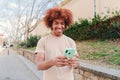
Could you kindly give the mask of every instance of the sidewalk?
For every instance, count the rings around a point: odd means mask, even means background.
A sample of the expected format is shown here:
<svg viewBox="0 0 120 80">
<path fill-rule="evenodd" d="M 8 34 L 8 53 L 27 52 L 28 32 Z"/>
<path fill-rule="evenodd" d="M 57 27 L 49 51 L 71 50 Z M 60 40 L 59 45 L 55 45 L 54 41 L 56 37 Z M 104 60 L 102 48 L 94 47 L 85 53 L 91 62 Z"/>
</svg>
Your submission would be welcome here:
<svg viewBox="0 0 120 80">
<path fill-rule="evenodd" d="M 36 69 L 36 68 L 35 64 L 34 64 L 22 56 L 18 55 L 15 51 L 9 49 L 9 56 L 8 53 L 8 49 L 4 49 L 1 53 L 0 51 L 0 80 L 43 80 L 39 78 L 41 77 L 39 76 L 42 76 L 42 73 Z"/>
</svg>

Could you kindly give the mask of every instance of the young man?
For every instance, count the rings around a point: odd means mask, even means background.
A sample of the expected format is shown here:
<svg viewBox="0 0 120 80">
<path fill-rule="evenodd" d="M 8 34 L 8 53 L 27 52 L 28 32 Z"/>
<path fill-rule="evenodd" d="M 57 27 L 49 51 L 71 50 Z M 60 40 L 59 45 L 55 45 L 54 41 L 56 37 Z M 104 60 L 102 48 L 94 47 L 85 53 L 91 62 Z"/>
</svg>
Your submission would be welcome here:
<svg viewBox="0 0 120 80">
<path fill-rule="evenodd" d="M 64 30 L 72 24 L 73 20 L 72 14 L 70 10 L 66 9 L 58 8 L 53 8 L 48 10 L 44 18 L 44 21 L 47 27 L 51 29 L 51 34 L 48 35 L 40 39 L 37 45 L 35 53 L 37 54 L 36 57 L 36 62 L 38 70 L 43 70 L 43 79 L 46 80 L 74 80 L 73 72 L 73 68 L 74 68 L 78 67 L 78 57 L 76 52 L 76 56 L 75 54 L 73 58 L 70 59 L 64 56 L 64 52 L 66 48 L 75 48 L 76 50 L 76 45 L 74 41 L 70 38 L 64 35 L 63 32 Z"/>
</svg>

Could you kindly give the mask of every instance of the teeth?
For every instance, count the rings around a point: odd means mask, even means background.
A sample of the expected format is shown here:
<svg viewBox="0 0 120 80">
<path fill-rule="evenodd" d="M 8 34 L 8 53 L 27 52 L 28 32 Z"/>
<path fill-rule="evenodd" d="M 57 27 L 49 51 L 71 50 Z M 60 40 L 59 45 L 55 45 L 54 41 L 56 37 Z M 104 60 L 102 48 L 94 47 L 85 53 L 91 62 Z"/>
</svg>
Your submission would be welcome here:
<svg viewBox="0 0 120 80">
<path fill-rule="evenodd" d="M 55 30 L 63 30 L 59 28 L 57 29 Z"/>
</svg>

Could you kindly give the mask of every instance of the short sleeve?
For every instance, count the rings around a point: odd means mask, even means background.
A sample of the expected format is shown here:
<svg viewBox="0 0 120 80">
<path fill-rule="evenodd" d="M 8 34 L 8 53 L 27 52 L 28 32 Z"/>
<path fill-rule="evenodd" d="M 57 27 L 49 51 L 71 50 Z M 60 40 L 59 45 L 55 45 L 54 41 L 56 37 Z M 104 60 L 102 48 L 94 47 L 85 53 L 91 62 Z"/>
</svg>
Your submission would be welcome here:
<svg viewBox="0 0 120 80">
<path fill-rule="evenodd" d="M 74 40 L 70 38 L 69 37 L 69 42 L 71 47 L 76 49 L 76 44 Z"/>
<path fill-rule="evenodd" d="M 77 49 L 76 48 L 76 44 L 74 40 L 72 40 L 72 44 L 71 44 L 73 48 Z"/>
<path fill-rule="evenodd" d="M 45 42 L 44 38 L 41 38 L 38 42 L 36 48 L 35 53 L 43 53 L 44 55 L 45 51 Z"/>
</svg>

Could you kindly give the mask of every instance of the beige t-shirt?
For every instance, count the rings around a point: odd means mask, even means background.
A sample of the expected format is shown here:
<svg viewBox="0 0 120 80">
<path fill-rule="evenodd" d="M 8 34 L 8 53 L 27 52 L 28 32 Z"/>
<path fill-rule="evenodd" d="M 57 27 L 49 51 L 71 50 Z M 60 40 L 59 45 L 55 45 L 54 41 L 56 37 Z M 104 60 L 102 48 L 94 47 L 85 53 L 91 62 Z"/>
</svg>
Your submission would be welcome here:
<svg viewBox="0 0 120 80">
<path fill-rule="evenodd" d="M 40 39 L 37 45 L 36 50 L 35 52 L 39 52 L 44 54 L 45 56 L 45 60 L 49 60 L 56 57 L 60 55 L 64 55 L 64 52 L 66 48 L 75 48 L 76 50 L 76 45 L 74 41 L 70 38 L 64 35 L 63 35 L 59 37 L 54 36 L 51 34 L 47 36 Z M 72 68 L 68 66 L 60 67 L 52 66 L 54 67 L 49 68 L 48 70 L 44 70 L 43 73 L 43 80 L 74 80 L 73 74 L 73 70 Z"/>
</svg>

